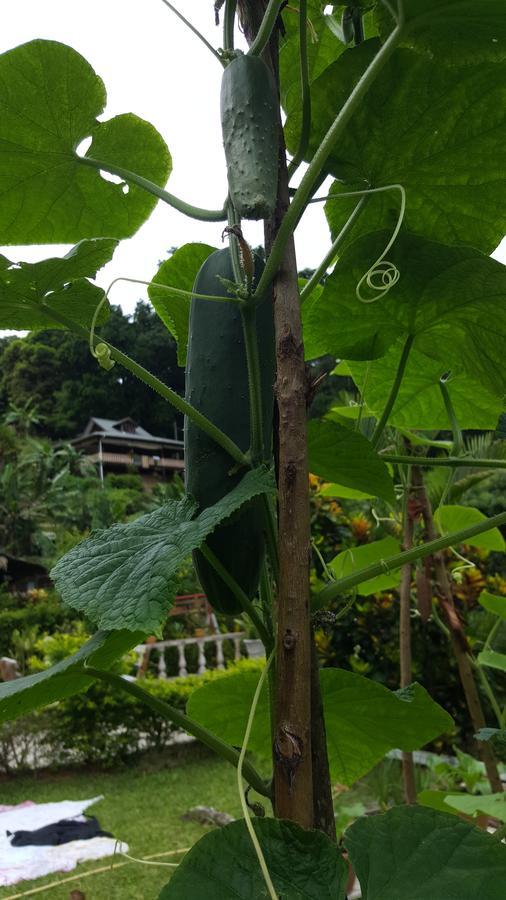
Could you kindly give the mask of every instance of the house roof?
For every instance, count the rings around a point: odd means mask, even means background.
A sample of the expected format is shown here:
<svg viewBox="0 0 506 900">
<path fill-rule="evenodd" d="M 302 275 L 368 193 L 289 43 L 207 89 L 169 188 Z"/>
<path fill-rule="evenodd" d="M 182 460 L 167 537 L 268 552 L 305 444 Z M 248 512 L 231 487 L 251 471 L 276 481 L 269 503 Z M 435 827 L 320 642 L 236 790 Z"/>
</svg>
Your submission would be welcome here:
<svg viewBox="0 0 506 900">
<path fill-rule="evenodd" d="M 86 437 L 95 436 L 110 440 L 151 442 L 168 446 L 179 449 L 183 447 L 183 440 L 170 439 L 151 434 L 129 417 L 118 420 L 107 419 L 100 417 L 92 417 L 88 422 L 84 431 L 69 443 L 82 442 Z"/>
</svg>

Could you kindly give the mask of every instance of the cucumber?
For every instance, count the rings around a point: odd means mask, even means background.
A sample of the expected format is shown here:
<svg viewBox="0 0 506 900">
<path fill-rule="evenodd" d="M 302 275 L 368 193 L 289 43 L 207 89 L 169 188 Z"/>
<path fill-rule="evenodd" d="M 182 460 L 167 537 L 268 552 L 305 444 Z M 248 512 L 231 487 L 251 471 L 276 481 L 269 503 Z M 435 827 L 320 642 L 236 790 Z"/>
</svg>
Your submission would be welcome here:
<svg viewBox="0 0 506 900">
<path fill-rule="evenodd" d="M 241 316 L 237 304 L 193 299 L 191 303 L 186 376 L 186 399 L 230 437 L 244 452 L 249 448 L 250 440 L 248 379 Z M 208 537 L 207 544 L 251 600 L 256 595 L 265 549 L 261 498 L 254 498 Z M 234 464 L 229 455 L 191 421 L 185 419 L 185 479 L 187 492 L 195 498 L 201 510 L 211 506 L 232 490 L 244 475 L 244 470 L 230 474 Z M 265 457 L 270 459 L 275 368 L 273 310 L 271 301 L 267 300 L 257 309 L 257 327 L 262 374 L 263 422 Z M 227 614 L 238 614 L 242 609 L 236 598 L 198 549 L 192 557 L 204 591 L 214 609 Z M 193 293 L 227 296 L 227 290 L 216 276 L 234 281 L 230 249 L 213 252 L 205 261 L 196 276 Z M 255 280 L 257 284 L 264 266 L 259 258 L 255 256 Z"/>
<path fill-rule="evenodd" d="M 223 72 L 221 90 L 221 122 L 228 176 L 229 195 L 239 216 L 248 219 L 261 219 L 270 217 L 274 212 L 276 203 L 278 172 L 279 126 L 279 112 L 276 88 L 272 74 L 262 59 L 241 54 L 232 61 Z"/>
</svg>

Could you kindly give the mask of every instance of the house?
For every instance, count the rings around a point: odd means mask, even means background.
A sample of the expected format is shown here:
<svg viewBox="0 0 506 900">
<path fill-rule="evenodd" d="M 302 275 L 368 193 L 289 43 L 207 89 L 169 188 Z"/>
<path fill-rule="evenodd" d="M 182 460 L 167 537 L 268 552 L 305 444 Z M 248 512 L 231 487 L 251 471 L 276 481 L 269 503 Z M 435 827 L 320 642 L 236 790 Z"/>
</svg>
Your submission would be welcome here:
<svg viewBox="0 0 506 900">
<path fill-rule="evenodd" d="M 183 441 L 152 435 L 129 417 L 117 421 L 96 417 L 92 417 L 81 435 L 71 440 L 71 445 L 83 453 L 92 461 L 97 463 L 102 481 L 105 474 L 135 473 L 141 475 L 147 488 L 161 480 L 184 470 Z"/>
</svg>

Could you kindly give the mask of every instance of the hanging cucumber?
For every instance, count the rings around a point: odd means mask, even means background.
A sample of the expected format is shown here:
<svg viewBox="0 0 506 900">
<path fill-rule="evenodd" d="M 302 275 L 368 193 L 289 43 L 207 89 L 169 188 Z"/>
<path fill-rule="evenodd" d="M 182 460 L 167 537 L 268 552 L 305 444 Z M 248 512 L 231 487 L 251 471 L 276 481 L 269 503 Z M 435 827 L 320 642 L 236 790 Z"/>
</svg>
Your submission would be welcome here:
<svg viewBox="0 0 506 900">
<path fill-rule="evenodd" d="M 237 304 L 194 299 L 191 303 L 186 378 L 186 399 L 230 437 L 244 451 L 248 451 L 250 439 L 248 376 L 240 310 Z M 206 544 L 251 599 L 256 594 L 265 550 L 261 500 L 256 498 L 242 508 L 209 536 Z M 211 506 L 232 490 L 244 475 L 244 471 L 229 474 L 234 465 L 229 455 L 188 418 L 185 422 L 185 467 L 186 489 L 196 500 L 201 510 Z M 271 301 L 267 300 L 257 310 L 258 343 L 262 370 L 262 407 L 265 456 L 270 457 L 275 366 L 273 313 Z M 199 551 L 195 551 L 193 557 L 198 576 L 210 602 L 216 610 L 228 614 L 240 613 L 241 607 L 234 595 Z M 213 252 L 199 270 L 194 286 L 194 293 L 227 296 L 227 290 L 219 278 L 234 281 L 230 249 Z M 263 269 L 263 262 L 255 256 L 255 280 L 256 284 Z"/>
<path fill-rule="evenodd" d="M 229 194 L 238 216 L 248 219 L 268 218 L 274 213 L 276 201 L 278 172 L 279 116 L 277 93 L 272 75 L 266 64 L 258 57 L 239 54 L 224 70 L 221 88 L 221 121 L 228 175 Z"/>
</svg>

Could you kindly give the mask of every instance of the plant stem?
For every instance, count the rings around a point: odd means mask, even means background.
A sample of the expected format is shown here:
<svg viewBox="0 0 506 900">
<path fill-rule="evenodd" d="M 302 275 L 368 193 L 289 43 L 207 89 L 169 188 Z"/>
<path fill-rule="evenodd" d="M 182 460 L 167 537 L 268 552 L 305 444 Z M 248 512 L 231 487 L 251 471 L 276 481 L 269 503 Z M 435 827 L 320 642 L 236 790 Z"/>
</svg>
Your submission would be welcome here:
<svg viewBox="0 0 506 900">
<path fill-rule="evenodd" d="M 220 446 L 240 465 L 250 467 L 250 460 L 231 439 L 208 419 L 175 392 L 147 370 L 111 344 L 99 337 L 95 337 L 95 344 L 100 343 L 106 344 L 110 351 L 111 358 L 122 365 L 166 400 L 181 413 L 187 416 L 203 431 L 207 434 Z M 49 318 L 59 322 L 71 331 L 88 340 L 90 335 L 88 330 L 64 316 L 46 304 L 33 303 L 37 310 L 45 312 Z"/>
<path fill-rule="evenodd" d="M 112 288 L 116 283 L 121 282 L 140 284 L 170 293 L 175 296 L 190 300 L 193 299 L 225 303 L 229 302 L 236 303 L 244 302 L 232 294 L 225 297 L 216 295 L 200 294 L 189 291 L 169 285 L 157 282 L 153 280 L 149 281 L 123 276 L 119 276 L 112 281 L 106 292 L 106 296 L 108 297 Z"/>
<path fill-rule="evenodd" d="M 311 745 L 311 641 L 309 607 L 309 556 L 310 538 L 306 420 L 306 381 L 296 260 L 293 236 L 288 232 L 275 267 L 257 298 L 266 297 L 267 287 L 273 279 L 277 369 L 276 396 L 279 426 L 277 434 L 278 512 L 278 538 L 279 570 L 277 602 L 276 693 L 274 747 L 274 788 L 276 817 L 294 821 L 303 827 L 311 828 L 314 820 Z M 266 252 L 270 252 L 283 225 L 289 206 L 288 176 L 282 125 L 279 116 L 279 153 L 276 213 L 265 224 Z M 265 57 L 279 86 L 277 32 L 275 28 Z M 252 19 L 259 7 L 251 0 L 248 6 Z"/>
<path fill-rule="evenodd" d="M 169 0 L 162 0 L 163 3 L 177 16 L 208 49 L 223 66 L 223 61 L 218 53 L 213 46 L 209 43 L 205 37 L 190 21 L 186 19 L 184 15 L 169 2 Z"/>
<path fill-rule="evenodd" d="M 242 306 L 240 311 L 242 320 L 244 340 L 246 354 L 248 374 L 250 416 L 250 452 L 253 465 L 259 463 L 265 456 L 263 445 L 262 401 L 261 386 L 261 375 L 256 322 L 256 307 Z"/>
<path fill-rule="evenodd" d="M 401 574 L 400 597 L 399 643 L 400 659 L 400 687 L 404 688 L 411 684 L 412 678 L 411 618 L 411 599 L 412 563 L 408 562 L 402 567 Z M 402 756 L 402 768 L 405 802 L 410 805 L 416 804 L 416 789 L 414 764 L 412 752 L 403 751 Z M 414 528 L 414 521 L 409 512 L 409 499 L 411 491 L 411 470 L 409 470 L 407 489 L 404 496 L 403 525 L 403 546 L 406 551 L 413 548 Z"/>
<path fill-rule="evenodd" d="M 427 457 L 419 456 L 415 457 L 385 453 L 380 450 L 379 455 L 384 461 L 402 465 L 412 465 L 414 461 L 418 466 L 425 467 L 444 467 L 455 468 L 459 467 L 468 468 L 477 468 L 506 469 L 506 460 L 480 459 L 461 457 Z"/>
<path fill-rule="evenodd" d="M 322 176 L 326 162 L 337 142 L 341 138 L 348 123 L 360 105 L 365 95 L 396 48 L 400 38 L 401 27 L 399 24 L 392 32 L 356 85 L 317 150 L 280 224 L 265 269 L 255 292 L 259 298 L 264 294 L 271 283 L 281 263 L 286 246 L 312 193 Z"/>
<path fill-rule="evenodd" d="M 199 549 L 202 554 L 212 566 L 223 581 L 232 592 L 240 604 L 255 626 L 263 643 L 267 650 L 272 647 L 273 641 L 267 630 L 266 626 L 255 607 L 243 590 L 207 545 L 203 544 Z"/>
<path fill-rule="evenodd" d="M 439 591 L 439 604 L 448 629 L 470 718 L 475 732 L 487 726 L 470 659 L 471 654 L 464 628 L 456 610 L 450 581 L 443 554 L 438 550 L 433 555 L 437 587 Z M 426 532 L 430 542 L 434 543 L 437 533 L 434 522 L 431 504 L 424 485 L 420 469 L 414 468 L 413 475 L 413 484 L 417 491 L 417 499 L 421 505 Z M 493 749 L 484 742 L 479 749 L 484 763 L 492 792 L 502 792 L 502 786 Z"/>
<path fill-rule="evenodd" d="M 313 633 L 311 639 L 311 737 L 312 759 L 312 775 L 314 788 L 313 807 L 314 827 L 328 835 L 333 842 L 337 842 L 336 826 L 329 767 L 325 722 L 321 689 L 319 664 Z"/>
<path fill-rule="evenodd" d="M 471 663 L 477 672 L 481 682 L 484 691 L 488 699 L 498 723 L 499 728 L 503 728 L 503 713 L 497 701 L 492 688 L 483 667 L 472 656 L 470 659 Z"/>
<path fill-rule="evenodd" d="M 86 666 L 83 670 L 87 675 L 110 685 L 116 690 L 121 690 L 127 692 L 165 718 L 192 735 L 220 756 L 237 768 L 239 760 L 239 751 L 222 740 L 216 735 L 186 715 L 176 708 L 161 700 L 134 682 L 125 679 L 114 673 Z M 268 786 L 250 762 L 245 761 L 243 765 L 243 775 L 253 789 L 263 796 L 270 799 L 271 795 Z"/>
<path fill-rule="evenodd" d="M 234 50 L 234 30 L 237 0 L 226 0 L 224 16 L 223 33 L 223 45 L 225 50 Z"/>
<path fill-rule="evenodd" d="M 225 207 L 220 210 L 207 210 L 189 204 L 140 175 L 115 164 L 98 160 L 88 156 L 81 156 L 75 153 L 75 159 L 82 164 L 98 171 L 103 170 L 124 179 L 126 183 L 131 183 L 162 200 L 183 214 L 200 221 L 215 222 L 225 221 L 227 217 Z"/>
<path fill-rule="evenodd" d="M 358 203 L 339 233 L 334 240 L 328 252 L 311 277 L 302 289 L 300 294 L 301 304 L 305 301 L 319 283 L 321 279 L 326 272 L 329 265 L 331 265 L 335 258 L 339 248 L 361 213 L 363 208 L 367 201 L 367 197 L 363 197 Z"/>
<path fill-rule="evenodd" d="M 412 549 L 389 557 L 335 581 L 323 588 L 314 599 L 313 612 L 327 606 L 341 595 L 348 592 L 362 582 L 389 572 L 398 570 L 407 563 L 413 562 L 435 553 L 452 545 L 465 543 L 471 538 L 494 528 L 506 524 L 506 511 L 490 518 L 485 522 L 481 522 L 456 532 L 436 538 Z"/>
<path fill-rule="evenodd" d="M 383 412 L 377 424 L 371 441 L 373 448 L 377 448 L 391 413 L 396 402 L 414 339 L 414 335 L 408 335 L 404 344 L 395 377 Z"/>
<path fill-rule="evenodd" d="M 268 44 L 277 21 L 280 10 L 284 0 L 269 0 L 268 4 L 264 13 L 260 26 L 254 39 L 250 45 L 247 55 L 254 56 L 260 56 Z"/>
<path fill-rule="evenodd" d="M 295 154 L 288 166 L 288 177 L 289 181 L 303 160 L 309 141 L 311 125 L 311 99 L 309 79 L 308 59 L 307 50 L 307 0 L 299 0 L 299 40 L 300 62 L 301 95 L 302 105 L 302 120 L 298 146 Z"/>
</svg>

